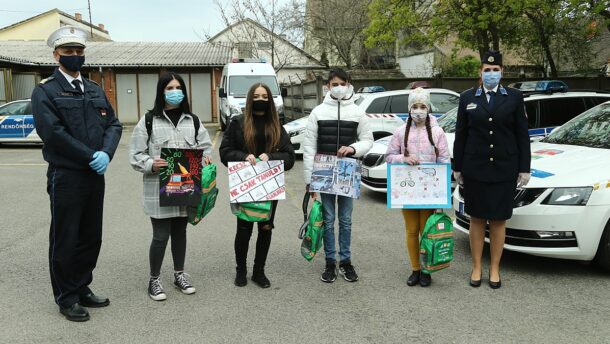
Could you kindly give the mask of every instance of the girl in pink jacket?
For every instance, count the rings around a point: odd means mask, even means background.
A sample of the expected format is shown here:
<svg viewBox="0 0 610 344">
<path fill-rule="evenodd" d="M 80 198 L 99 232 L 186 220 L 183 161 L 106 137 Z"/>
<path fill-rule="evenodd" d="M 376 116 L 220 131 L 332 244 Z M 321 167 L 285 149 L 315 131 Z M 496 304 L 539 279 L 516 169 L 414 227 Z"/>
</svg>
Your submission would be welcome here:
<svg viewBox="0 0 610 344">
<path fill-rule="evenodd" d="M 438 124 L 435 118 L 429 114 L 431 108 L 429 92 L 422 88 L 416 88 L 408 97 L 409 117 L 406 123 L 395 130 L 386 152 L 386 163 L 406 163 L 410 165 L 416 165 L 422 163 L 450 163 L 450 156 L 444 131 Z M 419 283 L 423 288 L 431 284 L 431 274 L 422 273 L 419 259 L 420 243 L 419 239 L 428 218 L 434 211 L 433 209 L 402 209 L 406 227 L 406 244 L 413 271 L 407 282 L 410 287 Z"/>
</svg>

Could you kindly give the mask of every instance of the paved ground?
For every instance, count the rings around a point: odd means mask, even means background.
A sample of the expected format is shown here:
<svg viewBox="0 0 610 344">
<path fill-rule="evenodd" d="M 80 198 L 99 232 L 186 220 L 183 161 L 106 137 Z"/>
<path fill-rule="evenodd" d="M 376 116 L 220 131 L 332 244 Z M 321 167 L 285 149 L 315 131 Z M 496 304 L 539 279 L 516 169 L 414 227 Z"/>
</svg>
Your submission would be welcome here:
<svg viewBox="0 0 610 344">
<path fill-rule="evenodd" d="M 91 321 L 84 323 L 71 323 L 62 318 L 52 300 L 47 261 L 49 210 L 45 176 L 46 169 L 39 147 L 0 145 L 0 188 L 1 192 L 0 253 L 3 274 L 0 279 L 0 343 L 7 343 L 289 343 L 315 342 L 364 343 L 483 343 L 610 343 L 610 276 L 585 263 L 548 259 L 506 252 L 503 260 L 502 289 L 494 291 L 485 285 L 477 290 L 466 285 L 470 268 L 467 236 L 457 233 L 454 266 L 433 276 L 431 288 L 407 287 L 405 282 L 410 272 L 407 261 L 403 220 L 399 212 L 386 209 L 384 195 L 365 191 L 355 205 L 353 220 L 353 260 L 362 279 L 354 284 L 339 280 L 331 285 L 320 282 L 319 275 L 323 267 L 323 256 L 309 263 L 300 257 L 297 230 L 302 220 L 299 204 L 303 189 L 301 160 L 288 175 L 289 199 L 280 204 L 267 270 L 273 286 L 265 291 L 250 283 L 246 288 L 235 288 L 233 244 L 235 220 L 228 209 L 228 196 L 222 192 L 212 216 L 196 227 L 189 227 L 187 269 L 199 291 L 188 297 L 171 288 L 171 256 L 168 251 L 162 274 L 168 294 L 166 302 L 151 302 L 146 293 L 148 274 L 148 248 L 151 237 L 151 226 L 141 207 L 141 175 L 131 169 L 127 162 L 127 145 L 132 128 L 127 128 L 120 147 L 107 173 L 104 240 L 92 287 L 98 294 L 110 297 L 111 305 L 107 308 L 91 310 Z M 226 169 L 220 166 L 218 182 L 222 191 L 227 191 Z M 214 159 L 218 160 L 220 137 L 216 136 Z"/>
</svg>

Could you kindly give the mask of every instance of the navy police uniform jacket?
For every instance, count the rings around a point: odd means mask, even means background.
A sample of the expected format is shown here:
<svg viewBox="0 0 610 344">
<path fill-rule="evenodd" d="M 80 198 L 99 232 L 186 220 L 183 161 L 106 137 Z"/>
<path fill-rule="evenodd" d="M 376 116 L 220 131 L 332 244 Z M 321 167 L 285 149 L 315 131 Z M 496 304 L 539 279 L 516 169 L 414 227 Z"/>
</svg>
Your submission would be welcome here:
<svg viewBox="0 0 610 344">
<path fill-rule="evenodd" d="M 65 78 L 57 68 L 52 77 L 42 81 L 34 90 L 31 99 L 35 125 L 38 134 L 44 142 L 43 156 L 50 166 L 78 170 L 91 170 L 89 164 L 95 151 L 104 151 L 112 159 L 120 139 L 122 131 L 122 127 L 102 89 L 99 85 L 83 77 L 84 92 L 73 87 Z"/>
<path fill-rule="evenodd" d="M 519 172 L 530 172 L 530 141 L 528 133 L 528 123 L 525 111 L 523 96 L 520 91 L 500 85 L 493 101 L 493 108 L 489 106 L 483 87 L 466 90 L 460 96 L 455 135 L 453 169 L 455 171 L 462 172 L 463 176 L 481 182 L 499 182 L 516 181 Z"/>
</svg>

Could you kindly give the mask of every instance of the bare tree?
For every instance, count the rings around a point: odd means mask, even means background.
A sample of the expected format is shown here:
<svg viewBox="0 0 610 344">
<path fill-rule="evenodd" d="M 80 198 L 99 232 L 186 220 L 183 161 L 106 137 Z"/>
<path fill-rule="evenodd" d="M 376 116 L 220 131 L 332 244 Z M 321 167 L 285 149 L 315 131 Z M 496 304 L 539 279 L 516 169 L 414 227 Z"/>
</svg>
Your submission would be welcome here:
<svg viewBox="0 0 610 344">
<path fill-rule="evenodd" d="M 363 31 L 369 24 L 368 10 L 371 0 L 357 0 L 353 1 L 335 0 L 321 0 L 313 1 L 309 0 L 308 3 L 306 28 L 308 35 L 318 42 L 317 47 L 311 49 L 318 49 L 321 54 L 325 52 L 328 53 L 325 49 L 331 49 L 346 66 L 350 70 L 353 65 L 354 57 L 356 57 L 361 53 L 353 51 L 362 48 L 364 38 Z"/>
<path fill-rule="evenodd" d="M 294 49 L 281 49 L 282 40 L 288 42 L 298 47 L 302 46 L 304 13 L 304 3 L 299 0 L 280 1 L 276 0 L 233 0 L 227 1 L 213 0 L 223 21 L 230 31 L 234 46 L 250 47 L 253 58 L 261 58 L 264 50 L 270 50 L 271 63 L 278 72 L 297 55 Z M 269 43 L 268 47 L 258 46 L 258 42 Z"/>
</svg>

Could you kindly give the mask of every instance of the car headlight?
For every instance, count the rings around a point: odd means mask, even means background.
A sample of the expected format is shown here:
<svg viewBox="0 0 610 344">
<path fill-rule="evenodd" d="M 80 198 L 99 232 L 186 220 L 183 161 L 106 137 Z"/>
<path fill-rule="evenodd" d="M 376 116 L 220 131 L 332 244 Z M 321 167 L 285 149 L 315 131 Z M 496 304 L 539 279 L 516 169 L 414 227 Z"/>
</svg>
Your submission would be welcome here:
<svg viewBox="0 0 610 344">
<path fill-rule="evenodd" d="M 289 132 L 289 136 L 292 137 L 300 135 L 304 133 L 305 132 L 305 128 L 301 129 L 300 129 L 293 131 Z"/>
<path fill-rule="evenodd" d="M 233 105 L 230 106 L 230 111 L 231 115 L 238 115 L 242 113 L 241 108 Z"/>
<path fill-rule="evenodd" d="M 586 205 L 592 192 L 593 188 L 591 187 L 577 187 L 575 188 L 556 188 L 552 191 L 550 195 L 546 197 L 542 204 L 551 205 L 569 205 L 582 206 Z"/>
</svg>

